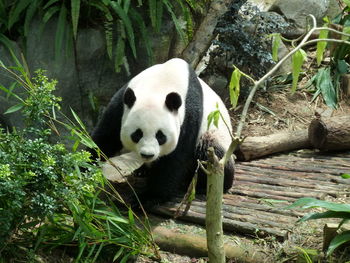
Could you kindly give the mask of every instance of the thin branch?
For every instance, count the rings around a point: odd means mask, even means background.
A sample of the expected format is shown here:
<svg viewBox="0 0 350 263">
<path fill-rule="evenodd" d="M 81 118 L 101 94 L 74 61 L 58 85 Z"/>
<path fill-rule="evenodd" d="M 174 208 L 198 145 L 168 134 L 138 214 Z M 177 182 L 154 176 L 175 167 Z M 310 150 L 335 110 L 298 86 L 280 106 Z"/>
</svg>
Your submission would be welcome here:
<svg viewBox="0 0 350 263">
<path fill-rule="evenodd" d="M 256 82 L 255 82 L 253 87 L 249 94 L 243 109 L 240 121 L 239 122 L 237 129 L 236 136 L 240 138 L 242 131 L 247 115 L 249 107 L 255 94 L 257 90 L 276 70 L 291 56 L 295 53 L 302 47 L 312 34 L 317 28 L 316 20 L 314 16 L 313 15 L 309 15 L 311 18 L 313 23 L 313 27 L 311 29 L 305 36 L 299 44 L 290 52 L 285 56 L 268 72 L 260 79 Z"/>
</svg>

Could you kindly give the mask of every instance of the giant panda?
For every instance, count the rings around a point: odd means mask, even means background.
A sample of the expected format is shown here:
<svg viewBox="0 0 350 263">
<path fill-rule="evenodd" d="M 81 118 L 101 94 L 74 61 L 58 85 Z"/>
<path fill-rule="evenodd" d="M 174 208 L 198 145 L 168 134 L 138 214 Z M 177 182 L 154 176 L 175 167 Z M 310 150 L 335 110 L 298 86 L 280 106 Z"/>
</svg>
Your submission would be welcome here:
<svg viewBox="0 0 350 263">
<path fill-rule="evenodd" d="M 231 121 L 228 112 L 222 100 L 205 82 L 198 78 L 187 62 L 177 57 L 162 64 L 158 64 L 148 68 L 134 77 L 113 96 L 92 133 L 92 138 L 104 154 L 108 157 L 130 152 L 136 153 L 143 163 L 141 170 L 147 181 L 146 197 L 155 200 L 166 200 L 186 190 L 194 175 L 197 165 L 197 159 L 206 160 L 208 147 L 213 146 L 217 155 L 221 158 L 230 144 Z M 232 186 L 234 174 L 234 162 L 232 158 L 225 165 L 224 192 Z M 212 124 L 208 127 L 207 116 L 218 107 L 229 128 L 220 119 L 217 127 Z M 200 172 L 198 178 L 197 191 L 204 192 L 206 187 L 206 179 L 204 173 Z"/>
</svg>

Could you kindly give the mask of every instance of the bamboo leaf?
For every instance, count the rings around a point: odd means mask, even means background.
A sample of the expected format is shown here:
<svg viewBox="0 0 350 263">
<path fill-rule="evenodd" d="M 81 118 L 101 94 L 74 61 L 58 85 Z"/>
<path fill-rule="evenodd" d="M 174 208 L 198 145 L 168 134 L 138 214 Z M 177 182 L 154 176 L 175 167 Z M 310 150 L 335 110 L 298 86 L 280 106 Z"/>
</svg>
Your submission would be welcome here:
<svg viewBox="0 0 350 263">
<path fill-rule="evenodd" d="M 123 64 L 123 60 L 125 53 L 125 42 L 124 40 L 120 35 L 117 41 L 116 49 L 115 60 L 114 67 L 115 65 L 115 70 L 116 72 L 120 72 L 121 68 L 119 67 Z"/>
<path fill-rule="evenodd" d="M 132 8 L 130 10 L 130 14 L 133 19 L 134 19 L 136 23 L 134 24 L 138 25 L 141 35 L 141 37 L 145 46 L 146 50 L 149 59 L 150 64 L 153 64 L 153 53 L 151 45 L 151 40 L 150 42 L 148 31 L 144 22 L 140 14 L 137 12 Z"/>
<path fill-rule="evenodd" d="M 304 61 L 306 60 L 307 56 L 304 50 L 300 49 L 294 53 L 292 57 L 292 67 L 293 71 L 292 73 L 293 77 L 292 88 L 292 92 L 295 92 L 297 88 L 298 81 L 302 66 Z"/>
<path fill-rule="evenodd" d="M 64 38 L 64 34 L 66 26 L 67 9 L 66 8 L 64 5 L 64 3 L 62 3 L 62 4 L 59 15 L 56 31 L 55 40 L 55 56 L 56 60 L 60 57 L 62 49 Z"/>
<path fill-rule="evenodd" d="M 43 22 L 46 23 L 47 23 L 50 18 L 56 13 L 60 11 L 60 7 L 58 6 L 54 6 L 49 9 L 48 10 L 44 15 L 43 18 Z"/>
<path fill-rule="evenodd" d="M 207 128 L 208 129 L 209 129 L 211 124 L 213 123 L 215 127 L 218 127 L 219 117 L 220 119 L 220 112 L 218 108 L 217 110 L 215 110 L 210 113 L 209 114 L 207 118 L 208 123 Z"/>
<path fill-rule="evenodd" d="M 43 8 L 44 9 L 48 8 L 50 6 L 59 1 L 60 0 L 51 0 L 47 2 Z"/>
<path fill-rule="evenodd" d="M 274 61 L 277 61 L 278 59 L 278 51 L 281 41 L 281 36 L 280 34 L 276 34 L 273 36 L 272 51 L 272 56 Z"/>
<path fill-rule="evenodd" d="M 345 174 L 345 173 L 340 176 L 344 179 L 350 179 L 350 174 Z"/>
<path fill-rule="evenodd" d="M 31 0 L 19 0 L 21 1 L 17 1 L 16 3 L 10 11 L 8 18 L 9 19 L 8 24 L 8 29 L 10 30 L 14 24 L 15 23 L 19 21 L 19 17 L 23 10 L 25 10 L 27 7 L 31 2 Z"/>
<path fill-rule="evenodd" d="M 80 0 L 71 0 L 71 12 L 72 22 L 73 34 L 75 40 L 77 36 L 77 34 L 78 24 L 80 12 Z"/>
<path fill-rule="evenodd" d="M 30 24 L 35 13 L 38 9 L 38 0 L 34 0 L 27 9 L 24 24 L 24 36 L 27 36 L 28 34 Z"/>
<path fill-rule="evenodd" d="M 4 112 L 4 114 L 8 114 L 16 112 L 23 108 L 24 104 L 22 103 L 20 103 L 12 106 Z"/>
<path fill-rule="evenodd" d="M 158 33 L 159 32 L 162 24 L 163 10 L 163 2 L 161 1 L 157 1 L 157 7 L 156 5 L 157 13 L 155 28 Z"/>
<path fill-rule="evenodd" d="M 166 6 L 167 10 L 171 16 L 172 19 L 174 23 L 176 30 L 178 33 L 180 37 L 181 41 L 186 42 L 186 39 L 181 25 L 179 20 L 174 12 L 173 7 L 169 1 L 167 0 L 163 0 L 163 4 Z"/>
<path fill-rule="evenodd" d="M 240 79 L 242 74 L 238 68 L 237 69 L 236 67 L 231 76 L 231 81 L 230 79 L 229 87 L 230 101 L 233 108 L 235 108 L 237 105 L 240 92 Z"/>
<path fill-rule="evenodd" d="M 124 0 L 124 3 L 123 8 L 125 13 L 127 14 L 129 11 L 130 4 L 130 0 Z"/>
<path fill-rule="evenodd" d="M 118 3 L 113 1 L 114 2 L 110 2 L 110 4 L 115 12 L 119 17 L 122 21 L 124 26 L 125 26 L 126 31 L 129 44 L 132 50 L 133 55 L 136 59 L 137 56 L 135 44 L 135 38 L 133 29 L 132 24 L 129 18 L 123 9 Z"/>
<path fill-rule="evenodd" d="M 342 233 L 333 238 L 332 241 L 331 241 L 327 251 L 327 255 L 331 255 L 334 251 L 337 248 L 341 245 L 345 243 L 350 241 L 350 230 Z"/>
<path fill-rule="evenodd" d="M 154 29 L 155 27 L 158 32 L 157 23 L 157 2 L 163 2 L 161 1 L 154 0 L 150 0 L 148 1 L 149 11 L 149 15 L 151 20 L 151 24 Z"/>
<path fill-rule="evenodd" d="M 325 211 L 327 212 L 317 213 L 311 213 L 306 215 L 300 219 L 298 221 L 302 222 L 310 220 L 326 218 L 337 218 L 346 219 L 350 219 L 350 210 L 349 212 L 335 211 Z"/>
<path fill-rule="evenodd" d="M 332 211 L 345 212 L 349 212 L 350 210 L 350 204 L 341 204 L 320 200 L 313 198 L 300 198 L 292 204 L 291 205 L 286 207 L 286 209 L 300 207 L 303 209 L 313 208 L 318 207 L 327 209 Z"/>
<path fill-rule="evenodd" d="M 326 47 L 327 46 L 327 42 L 325 41 L 320 41 L 318 42 L 317 43 L 316 55 L 317 61 L 317 62 L 318 67 L 321 63 L 323 59 L 323 55 Z M 319 35 L 319 39 L 326 39 L 328 35 L 328 30 L 321 30 Z M 327 27 L 327 24 L 323 25 Z"/>
<path fill-rule="evenodd" d="M 330 68 L 321 68 L 317 74 L 318 75 L 316 79 L 316 86 L 321 92 L 325 102 L 328 106 L 335 109 L 337 106 L 337 93 L 334 87 L 330 71 Z"/>
</svg>

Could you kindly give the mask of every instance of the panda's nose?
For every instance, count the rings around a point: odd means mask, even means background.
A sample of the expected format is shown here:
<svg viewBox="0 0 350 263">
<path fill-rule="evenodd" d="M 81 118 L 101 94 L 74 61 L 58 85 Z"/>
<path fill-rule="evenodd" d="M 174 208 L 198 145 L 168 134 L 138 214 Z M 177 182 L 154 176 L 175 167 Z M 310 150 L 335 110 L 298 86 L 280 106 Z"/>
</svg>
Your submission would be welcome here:
<svg viewBox="0 0 350 263">
<path fill-rule="evenodd" d="M 154 154 L 147 154 L 141 153 L 142 158 L 149 159 L 150 159 L 154 157 Z"/>
</svg>

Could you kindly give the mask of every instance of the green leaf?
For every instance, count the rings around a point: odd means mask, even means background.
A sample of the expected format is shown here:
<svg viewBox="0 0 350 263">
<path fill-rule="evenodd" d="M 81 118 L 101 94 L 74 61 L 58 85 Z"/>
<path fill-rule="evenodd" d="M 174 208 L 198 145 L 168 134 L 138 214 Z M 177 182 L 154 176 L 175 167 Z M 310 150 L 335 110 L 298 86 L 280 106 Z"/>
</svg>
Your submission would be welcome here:
<svg viewBox="0 0 350 263">
<path fill-rule="evenodd" d="M 59 1 L 60 0 L 51 0 L 47 2 L 43 8 L 44 9 L 48 8 L 50 6 Z"/>
<path fill-rule="evenodd" d="M 343 244 L 350 241 L 350 230 L 348 231 L 346 231 L 334 237 L 330 243 L 330 244 L 327 251 L 327 255 L 331 255 L 334 251 L 337 248 Z"/>
<path fill-rule="evenodd" d="M 306 215 L 297 221 L 303 222 L 309 220 L 319 219 L 326 218 L 337 218 L 346 219 L 350 219 L 350 211 L 346 212 L 330 211 L 325 211 L 327 212 L 319 213 L 311 213 Z"/>
<path fill-rule="evenodd" d="M 340 176 L 344 179 L 350 179 L 350 174 L 345 174 L 345 173 Z"/>
<path fill-rule="evenodd" d="M 336 67 L 337 71 L 340 75 L 345 74 L 348 72 L 349 66 L 345 60 L 337 60 L 336 65 Z"/>
<path fill-rule="evenodd" d="M 321 63 L 323 59 L 323 55 L 326 47 L 327 46 L 327 42 L 325 41 L 320 41 L 318 42 L 317 43 L 316 55 L 317 61 L 317 62 L 318 67 Z M 324 29 L 325 30 L 321 30 L 319 35 L 319 39 L 326 39 L 328 35 L 328 30 Z M 323 26 L 327 27 L 327 24 L 326 24 Z"/>
<path fill-rule="evenodd" d="M 278 61 L 278 51 L 281 41 L 281 36 L 280 34 L 276 34 L 273 36 L 272 51 L 272 57 L 274 61 Z"/>
<path fill-rule="evenodd" d="M 167 0 L 163 0 L 163 4 L 164 4 L 167 10 L 170 14 L 175 26 L 176 30 L 178 33 L 182 42 L 186 43 L 186 39 L 180 22 L 173 10 L 174 9 L 170 2 Z"/>
<path fill-rule="evenodd" d="M 291 205 L 286 207 L 286 209 L 297 208 L 295 207 L 300 207 L 303 209 L 313 208 L 318 207 L 327 209 L 332 211 L 345 212 L 350 212 L 350 205 L 348 204 L 341 204 L 320 200 L 313 198 L 300 198 L 292 204 Z"/>
<path fill-rule="evenodd" d="M 128 40 L 134 57 L 136 58 L 137 56 L 135 44 L 135 38 L 133 29 L 132 24 L 128 16 L 123 9 L 118 3 L 113 1 L 114 2 L 110 2 L 110 4 L 115 12 L 119 17 L 122 21 L 124 26 L 125 26 L 126 31 Z"/>
<path fill-rule="evenodd" d="M 207 129 L 209 129 L 209 128 L 212 123 L 216 126 L 214 127 L 218 127 L 219 117 L 220 119 L 220 112 L 218 108 L 217 110 L 215 110 L 210 113 L 209 114 L 207 118 L 208 122 L 208 126 Z"/>
<path fill-rule="evenodd" d="M 124 39 L 120 36 L 119 36 L 117 41 L 115 55 L 115 61 L 114 66 L 115 64 L 115 70 L 117 73 L 120 72 L 121 68 L 119 67 L 123 64 L 123 60 L 125 55 L 125 44 Z"/>
<path fill-rule="evenodd" d="M 323 68 L 318 71 L 316 81 L 316 87 L 321 90 L 322 95 L 326 104 L 330 107 L 336 109 L 337 105 L 337 93 L 335 88 L 333 85 L 332 79 L 329 66 L 328 68 Z"/>
<path fill-rule="evenodd" d="M 237 105 L 240 92 L 240 79 L 242 74 L 238 68 L 237 69 L 236 67 L 231 76 L 231 81 L 230 79 L 229 87 L 230 101 L 233 108 L 235 108 Z"/>
<path fill-rule="evenodd" d="M 71 14 L 72 20 L 73 34 L 75 40 L 77 35 L 78 24 L 80 12 L 80 0 L 71 0 Z"/>
<path fill-rule="evenodd" d="M 343 0 L 343 1 L 347 6 L 348 7 L 350 8 L 350 0 Z"/>
<path fill-rule="evenodd" d="M 56 31 L 55 40 L 55 55 L 56 61 L 61 55 L 63 45 L 64 35 L 66 26 L 67 10 L 63 2 L 62 4 L 59 15 Z"/>
<path fill-rule="evenodd" d="M 12 106 L 4 112 L 4 114 L 8 114 L 16 112 L 24 107 L 24 104 L 22 103 L 20 103 Z"/>
<path fill-rule="evenodd" d="M 150 15 L 151 23 L 152 27 L 157 29 L 156 30 L 158 31 L 158 28 L 156 28 L 157 20 L 157 2 L 161 2 L 163 1 L 152 0 L 148 0 L 148 7 Z"/>
<path fill-rule="evenodd" d="M 307 58 L 307 56 L 304 50 L 300 49 L 294 53 L 292 57 L 292 70 L 293 79 L 292 88 L 292 92 L 294 92 L 296 91 L 299 77 L 303 63 Z"/>
<path fill-rule="evenodd" d="M 130 10 L 130 14 L 131 16 L 135 21 L 139 28 L 143 42 L 144 46 L 145 46 L 146 50 L 149 60 L 150 63 L 148 64 L 153 64 L 153 51 L 151 46 L 151 42 L 149 38 L 149 34 L 146 26 L 141 15 L 132 8 Z"/>
<path fill-rule="evenodd" d="M 24 36 L 27 36 L 29 31 L 30 24 L 34 15 L 37 10 L 38 12 L 38 0 L 34 0 L 27 9 L 24 24 Z"/>
<path fill-rule="evenodd" d="M 8 24 L 8 29 L 10 30 L 14 24 L 15 23 L 19 21 L 19 17 L 23 10 L 25 10 L 27 7 L 31 2 L 31 0 L 20 0 L 15 3 L 10 11 L 8 18 L 9 19 Z"/>
<path fill-rule="evenodd" d="M 43 18 L 43 22 L 46 23 L 47 23 L 48 20 L 56 13 L 60 11 L 60 7 L 58 6 L 54 6 L 49 9 L 48 10 L 44 15 Z"/>
<path fill-rule="evenodd" d="M 130 224 L 133 225 L 135 224 L 135 221 L 133 212 L 130 207 L 128 210 L 128 215 Z"/>
</svg>

